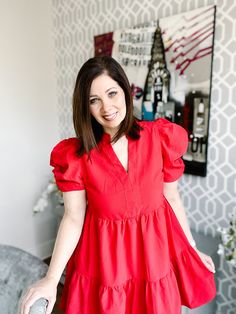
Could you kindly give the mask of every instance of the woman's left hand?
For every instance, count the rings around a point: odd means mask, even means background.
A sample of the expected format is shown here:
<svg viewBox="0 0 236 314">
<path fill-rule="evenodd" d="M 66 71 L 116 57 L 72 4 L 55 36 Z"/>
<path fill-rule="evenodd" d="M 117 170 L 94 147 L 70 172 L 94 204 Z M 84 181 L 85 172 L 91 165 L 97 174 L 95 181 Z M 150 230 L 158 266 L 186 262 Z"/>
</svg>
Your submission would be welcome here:
<svg viewBox="0 0 236 314">
<path fill-rule="evenodd" d="M 197 249 L 195 249 L 205 266 L 212 272 L 215 273 L 215 266 L 213 261 L 211 257 L 205 254 Z"/>
</svg>

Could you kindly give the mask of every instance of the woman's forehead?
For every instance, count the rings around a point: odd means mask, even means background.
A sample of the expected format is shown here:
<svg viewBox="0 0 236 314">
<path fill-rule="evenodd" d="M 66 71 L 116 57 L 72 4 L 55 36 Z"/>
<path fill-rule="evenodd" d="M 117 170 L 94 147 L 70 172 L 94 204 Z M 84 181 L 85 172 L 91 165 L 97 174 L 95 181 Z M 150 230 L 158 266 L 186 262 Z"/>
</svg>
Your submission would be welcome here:
<svg viewBox="0 0 236 314">
<path fill-rule="evenodd" d="M 106 92 L 110 89 L 114 87 L 115 88 L 116 88 L 120 87 L 118 83 L 107 74 L 101 74 L 93 80 L 91 86 L 90 90 L 90 94 L 91 94 L 97 91 L 102 91 Z"/>
</svg>

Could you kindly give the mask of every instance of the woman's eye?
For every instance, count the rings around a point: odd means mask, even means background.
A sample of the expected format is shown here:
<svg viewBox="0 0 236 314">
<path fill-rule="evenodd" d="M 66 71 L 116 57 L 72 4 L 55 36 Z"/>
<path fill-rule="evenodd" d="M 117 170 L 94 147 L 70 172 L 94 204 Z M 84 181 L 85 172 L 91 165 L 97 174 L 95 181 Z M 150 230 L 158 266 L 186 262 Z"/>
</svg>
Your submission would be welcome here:
<svg viewBox="0 0 236 314">
<path fill-rule="evenodd" d="M 98 102 L 98 98 L 94 98 L 90 99 L 90 104 L 94 104 Z"/>
<path fill-rule="evenodd" d="M 117 93 L 117 91 L 112 91 L 111 92 L 110 91 L 108 95 L 110 96 L 108 97 L 114 97 Z"/>
</svg>

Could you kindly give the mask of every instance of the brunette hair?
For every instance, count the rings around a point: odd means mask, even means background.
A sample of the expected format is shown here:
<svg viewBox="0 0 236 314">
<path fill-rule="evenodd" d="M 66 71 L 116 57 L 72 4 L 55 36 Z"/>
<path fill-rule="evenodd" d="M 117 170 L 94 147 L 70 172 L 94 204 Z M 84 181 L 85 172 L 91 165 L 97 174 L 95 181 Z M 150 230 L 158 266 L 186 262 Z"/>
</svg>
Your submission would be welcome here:
<svg viewBox="0 0 236 314">
<path fill-rule="evenodd" d="M 76 135 L 81 140 L 81 144 L 78 153 L 80 156 L 84 153 L 89 153 L 100 141 L 104 132 L 102 127 L 90 113 L 89 106 L 90 90 L 93 80 L 99 76 L 105 73 L 118 83 L 123 90 L 125 95 L 126 107 L 126 115 L 124 119 L 121 123 L 120 127 L 113 140 L 113 142 L 117 141 L 124 133 L 134 139 L 138 139 L 140 135 L 141 126 L 138 125 L 133 115 L 133 101 L 130 84 L 126 75 L 120 64 L 114 59 L 108 56 L 99 56 L 88 59 L 83 65 L 79 71 L 76 81 L 73 96 L 73 122 Z"/>
</svg>

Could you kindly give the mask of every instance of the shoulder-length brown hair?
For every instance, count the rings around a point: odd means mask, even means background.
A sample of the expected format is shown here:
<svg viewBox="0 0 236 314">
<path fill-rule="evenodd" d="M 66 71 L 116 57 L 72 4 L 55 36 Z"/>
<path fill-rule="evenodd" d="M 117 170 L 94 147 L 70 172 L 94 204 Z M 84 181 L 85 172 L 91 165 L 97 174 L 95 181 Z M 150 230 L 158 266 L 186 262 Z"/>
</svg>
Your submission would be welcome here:
<svg viewBox="0 0 236 314">
<path fill-rule="evenodd" d="M 111 57 L 105 56 L 92 57 L 84 63 L 79 72 L 77 77 L 73 95 L 73 120 L 75 132 L 77 137 L 80 138 L 81 142 L 80 148 L 78 152 L 80 156 L 84 153 L 89 153 L 100 141 L 104 132 L 102 127 L 94 118 L 90 113 L 89 106 L 90 89 L 92 83 L 95 78 L 104 73 L 105 73 L 118 83 L 123 90 L 125 95 L 126 105 L 126 115 L 124 119 L 121 123 L 120 127 L 113 140 L 113 142 L 117 141 L 124 133 L 134 139 L 138 139 L 140 137 L 139 133 L 142 128 L 138 125 L 133 115 L 133 102 L 130 85 L 127 76 L 119 63 Z"/>
</svg>

